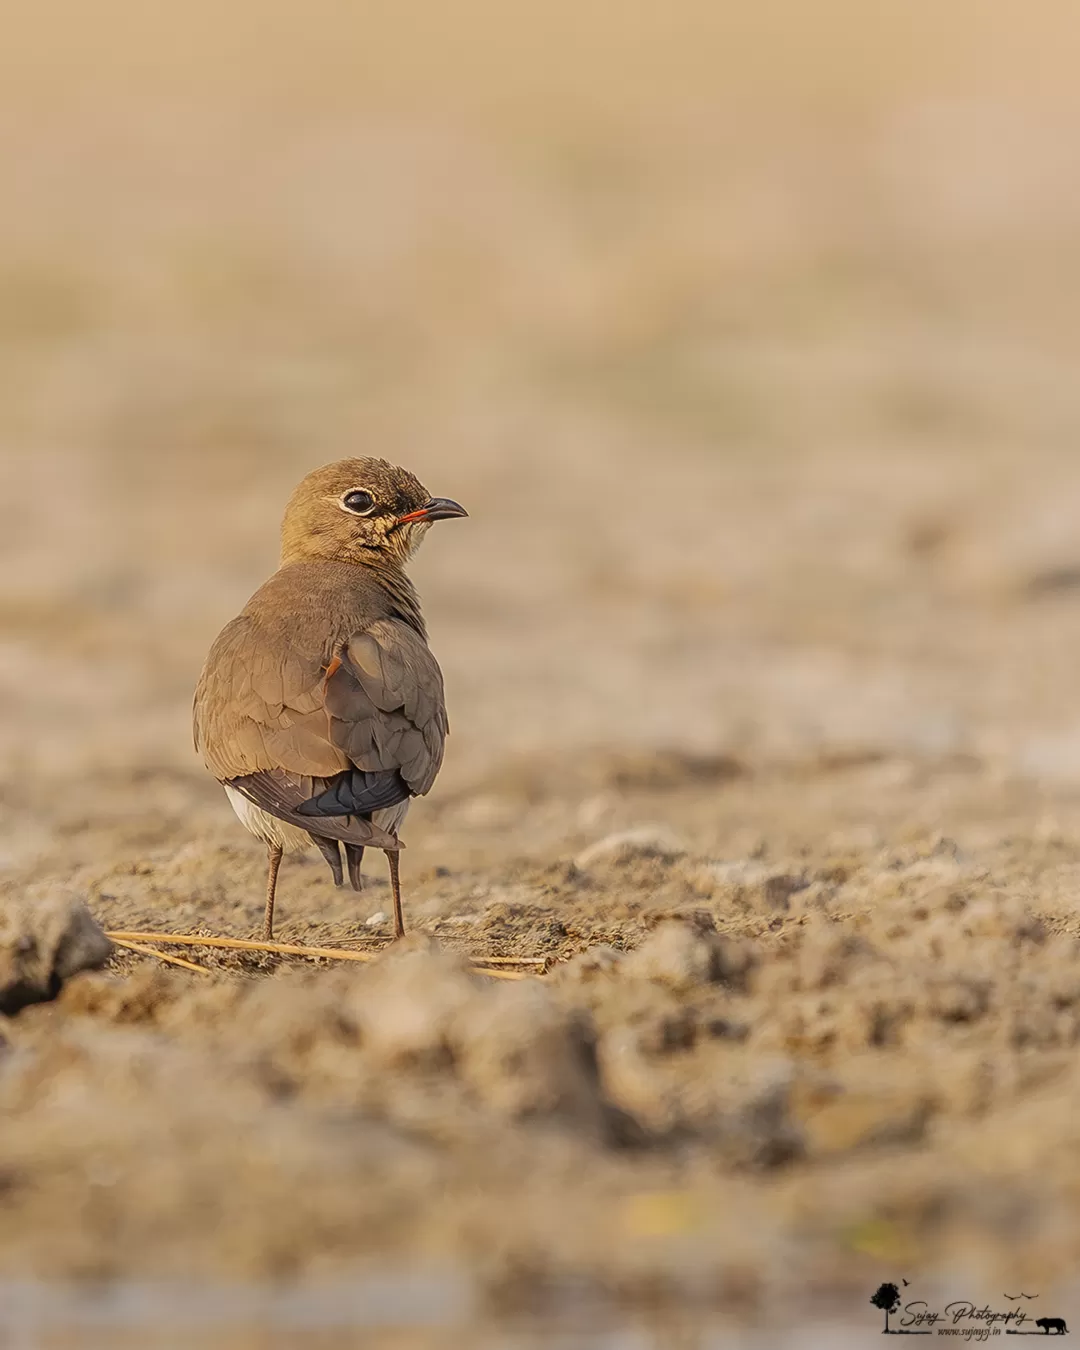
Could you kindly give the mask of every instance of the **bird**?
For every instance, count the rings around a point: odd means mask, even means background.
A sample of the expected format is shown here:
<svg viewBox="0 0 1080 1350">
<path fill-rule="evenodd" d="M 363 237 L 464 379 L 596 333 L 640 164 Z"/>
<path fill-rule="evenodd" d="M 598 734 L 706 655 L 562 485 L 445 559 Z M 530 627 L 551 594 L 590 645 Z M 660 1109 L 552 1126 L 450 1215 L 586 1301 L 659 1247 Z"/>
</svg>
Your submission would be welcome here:
<svg viewBox="0 0 1080 1350">
<path fill-rule="evenodd" d="M 282 855 L 316 845 L 340 887 L 346 872 L 354 891 L 362 890 L 361 865 L 366 846 L 384 850 L 393 896 L 395 939 L 405 934 L 399 870 L 400 830 L 413 798 L 429 792 L 441 767 L 448 727 L 442 672 L 429 647 L 419 596 L 405 569 L 433 522 L 469 515 L 455 500 L 431 496 L 413 474 L 380 458 L 358 457 L 327 464 L 306 475 L 289 498 L 282 524 L 280 566 L 212 643 L 195 692 L 193 710 L 194 748 L 224 790 L 240 822 L 267 846 L 267 872 L 263 939 L 273 940 L 276 888 Z"/>
</svg>

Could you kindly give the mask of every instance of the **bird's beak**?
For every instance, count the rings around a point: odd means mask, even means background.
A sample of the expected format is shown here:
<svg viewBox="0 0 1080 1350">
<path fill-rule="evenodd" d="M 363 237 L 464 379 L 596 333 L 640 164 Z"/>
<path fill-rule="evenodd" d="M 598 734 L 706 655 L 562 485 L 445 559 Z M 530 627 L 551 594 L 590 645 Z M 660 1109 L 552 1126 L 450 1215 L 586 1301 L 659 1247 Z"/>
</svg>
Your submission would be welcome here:
<svg viewBox="0 0 1080 1350">
<path fill-rule="evenodd" d="M 461 505 L 451 499 L 443 498 L 431 498 L 423 507 L 398 518 L 397 524 L 419 521 L 432 521 L 444 519 L 468 517 L 468 513 Z"/>
</svg>

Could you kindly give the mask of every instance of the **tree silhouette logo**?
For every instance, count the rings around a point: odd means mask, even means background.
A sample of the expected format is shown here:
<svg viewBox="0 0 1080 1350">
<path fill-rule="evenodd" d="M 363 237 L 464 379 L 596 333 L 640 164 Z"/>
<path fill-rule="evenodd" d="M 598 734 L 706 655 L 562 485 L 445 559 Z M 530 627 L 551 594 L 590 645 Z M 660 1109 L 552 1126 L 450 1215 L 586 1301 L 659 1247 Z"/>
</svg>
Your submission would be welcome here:
<svg viewBox="0 0 1080 1350">
<path fill-rule="evenodd" d="M 885 1325 L 883 1334 L 893 1334 L 889 1326 L 889 1317 L 898 1310 L 900 1303 L 900 1295 L 899 1290 L 895 1283 L 883 1283 L 870 1299 L 872 1305 L 885 1312 Z"/>
</svg>

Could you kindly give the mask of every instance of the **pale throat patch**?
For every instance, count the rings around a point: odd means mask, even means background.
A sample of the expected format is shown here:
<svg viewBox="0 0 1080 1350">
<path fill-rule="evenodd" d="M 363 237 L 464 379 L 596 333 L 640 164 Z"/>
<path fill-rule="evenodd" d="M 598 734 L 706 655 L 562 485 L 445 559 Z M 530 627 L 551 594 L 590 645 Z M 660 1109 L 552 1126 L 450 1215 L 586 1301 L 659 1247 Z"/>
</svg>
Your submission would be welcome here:
<svg viewBox="0 0 1080 1350">
<path fill-rule="evenodd" d="M 410 557 L 414 556 L 433 522 L 429 521 L 410 522 L 401 528 L 406 531 L 405 546 L 406 556 Z"/>
</svg>

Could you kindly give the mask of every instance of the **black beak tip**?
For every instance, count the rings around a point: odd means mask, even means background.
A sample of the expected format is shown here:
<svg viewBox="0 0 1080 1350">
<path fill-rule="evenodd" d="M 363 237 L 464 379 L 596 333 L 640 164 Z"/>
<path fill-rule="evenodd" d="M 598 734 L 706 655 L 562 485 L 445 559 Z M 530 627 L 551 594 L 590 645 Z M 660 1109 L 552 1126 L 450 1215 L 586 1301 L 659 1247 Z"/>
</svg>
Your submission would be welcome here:
<svg viewBox="0 0 1080 1350">
<path fill-rule="evenodd" d="M 468 517 L 468 512 L 456 501 L 446 498 L 432 498 L 423 509 L 425 518 L 429 520 L 437 520 Z"/>
</svg>

